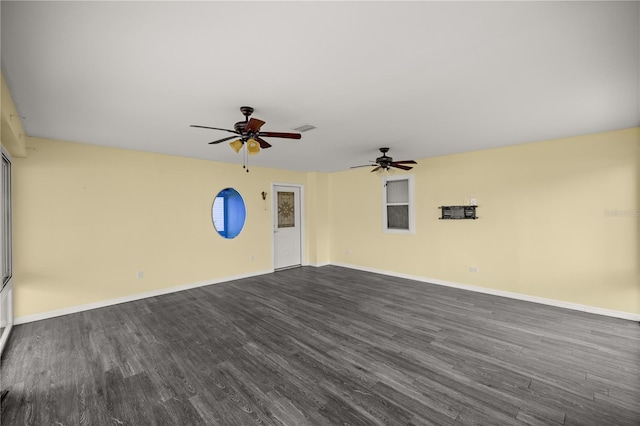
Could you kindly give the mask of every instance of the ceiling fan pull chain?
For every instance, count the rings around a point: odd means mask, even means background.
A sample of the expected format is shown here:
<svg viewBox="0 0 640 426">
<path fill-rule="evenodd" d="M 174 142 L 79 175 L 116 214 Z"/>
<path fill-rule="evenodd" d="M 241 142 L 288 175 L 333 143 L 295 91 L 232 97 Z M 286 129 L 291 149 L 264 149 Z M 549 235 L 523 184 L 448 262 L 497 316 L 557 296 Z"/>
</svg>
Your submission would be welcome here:
<svg viewBox="0 0 640 426">
<path fill-rule="evenodd" d="M 249 156 L 248 155 L 248 150 L 246 142 L 244 145 L 244 160 L 246 167 L 246 172 L 249 173 L 248 160 Z"/>
</svg>

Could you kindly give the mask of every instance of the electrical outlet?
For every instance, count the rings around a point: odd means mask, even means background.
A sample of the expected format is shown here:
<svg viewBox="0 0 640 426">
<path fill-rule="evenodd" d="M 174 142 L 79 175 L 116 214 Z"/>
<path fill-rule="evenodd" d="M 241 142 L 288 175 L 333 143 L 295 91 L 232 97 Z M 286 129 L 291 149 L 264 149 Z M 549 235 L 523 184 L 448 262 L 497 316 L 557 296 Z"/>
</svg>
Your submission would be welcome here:
<svg viewBox="0 0 640 426">
<path fill-rule="evenodd" d="M 137 275 L 137 279 L 143 279 L 144 275 L 144 272 L 142 271 L 138 271 Z"/>
<path fill-rule="evenodd" d="M 253 255 L 251 255 L 249 260 L 251 261 L 249 262 L 254 262 L 255 259 Z"/>
<path fill-rule="evenodd" d="M 471 266 L 470 268 L 469 266 L 469 271 L 473 273 L 475 273 L 479 271 L 478 267 L 476 266 Z"/>
</svg>

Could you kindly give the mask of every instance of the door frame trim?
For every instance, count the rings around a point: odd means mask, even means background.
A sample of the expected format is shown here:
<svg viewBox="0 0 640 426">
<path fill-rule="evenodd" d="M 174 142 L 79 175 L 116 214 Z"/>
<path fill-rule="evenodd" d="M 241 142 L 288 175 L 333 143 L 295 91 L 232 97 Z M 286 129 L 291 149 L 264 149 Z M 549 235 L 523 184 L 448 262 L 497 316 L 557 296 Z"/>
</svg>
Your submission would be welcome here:
<svg viewBox="0 0 640 426">
<path fill-rule="evenodd" d="M 11 275 L 3 288 L 0 281 L 0 303 L 5 307 L 0 307 L 0 326 L 5 329 L 0 336 L 0 358 L 1 358 L 10 336 L 15 320 L 14 316 L 13 269 L 12 265 L 13 255 L 13 248 L 9 247 L 10 253 L 9 258 Z M 8 160 L 9 164 L 9 204 L 8 208 L 10 233 L 13 234 L 12 206 L 13 204 L 13 171 L 12 158 L 8 151 L 0 144 L 0 155 Z M 4 221 L 4 211 L 2 211 L 0 215 Z M 1 253 L 3 257 L 5 253 Z M 6 313 L 6 319 L 4 316 Z"/>
<path fill-rule="evenodd" d="M 306 266 L 309 264 L 306 260 L 306 241 L 305 204 L 304 185 L 302 184 L 289 183 L 275 182 L 271 182 L 271 219 L 270 223 L 271 231 L 271 260 L 272 270 L 275 270 L 275 244 L 274 231 L 276 218 L 275 205 L 276 201 L 275 192 L 276 192 L 275 187 L 280 186 L 294 187 L 299 189 L 300 193 L 300 262 L 301 266 Z"/>
</svg>

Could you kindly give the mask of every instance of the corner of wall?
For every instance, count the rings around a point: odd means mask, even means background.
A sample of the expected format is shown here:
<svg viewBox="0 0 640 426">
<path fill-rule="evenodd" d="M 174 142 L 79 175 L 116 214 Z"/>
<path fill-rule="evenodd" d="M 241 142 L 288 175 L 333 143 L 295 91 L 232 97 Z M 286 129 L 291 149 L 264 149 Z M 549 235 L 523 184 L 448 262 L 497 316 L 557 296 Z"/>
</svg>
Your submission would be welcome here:
<svg viewBox="0 0 640 426">
<path fill-rule="evenodd" d="M 640 225 L 636 213 L 640 205 L 640 127 L 611 131 L 419 160 L 420 166 L 415 169 L 416 197 L 416 234 L 411 236 L 382 234 L 380 223 L 380 190 L 375 180 L 356 171 L 336 172 L 330 177 L 331 233 L 331 263 L 386 270 L 418 277 L 425 277 L 540 298 L 640 315 L 640 273 L 637 259 L 640 252 Z M 478 198 L 480 219 L 476 221 L 438 221 L 438 206 L 473 197 Z"/>
<path fill-rule="evenodd" d="M 0 91 L 0 111 L 1 131 L 0 142 L 13 157 L 26 157 L 26 148 L 25 133 L 22 125 L 21 118 L 17 111 L 3 74 L 0 73 L 1 82 Z"/>
<path fill-rule="evenodd" d="M 636 194 L 636 202 L 637 238 L 636 243 L 637 251 L 640 255 L 640 127 L 636 127 L 636 132 L 637 159 L 636 172 L 637 181 Z M 636 264 L 637 274 L 637 313 L 640 313 L 640 265 Z M 640 96 L 639 98 L 639 110 L 640 108 Z"/>
<path fill-rule="evenodd" d="M 328 187 L 329 177 L 328 173 L 310 172 L 307 175 L 306 207 L 307 217 L 307 258 L 309 265 L 325 265 L 329 263 L 330 259 L 329 247 L 330 239 L 329 231 L 330 225 L 328 210 L 329 196 L 329 189 Z"/>
</svg>

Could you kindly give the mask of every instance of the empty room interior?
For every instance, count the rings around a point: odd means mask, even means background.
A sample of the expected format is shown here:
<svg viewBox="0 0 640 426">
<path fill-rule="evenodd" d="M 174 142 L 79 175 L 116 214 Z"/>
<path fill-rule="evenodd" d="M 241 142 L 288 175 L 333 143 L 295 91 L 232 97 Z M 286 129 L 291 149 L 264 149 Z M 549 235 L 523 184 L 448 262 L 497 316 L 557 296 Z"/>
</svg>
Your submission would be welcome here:
<svg viewBox="0 0 640 426">
<path fill-rule="evenodd" d="M 0 305 L 1 425 L 608 425 L 640 425 L 640 1 L 500 2 L 208 2 L 76 2 L 0 1 L 1 33 L 1 253 L 3 277 Z"/>
</svg>

